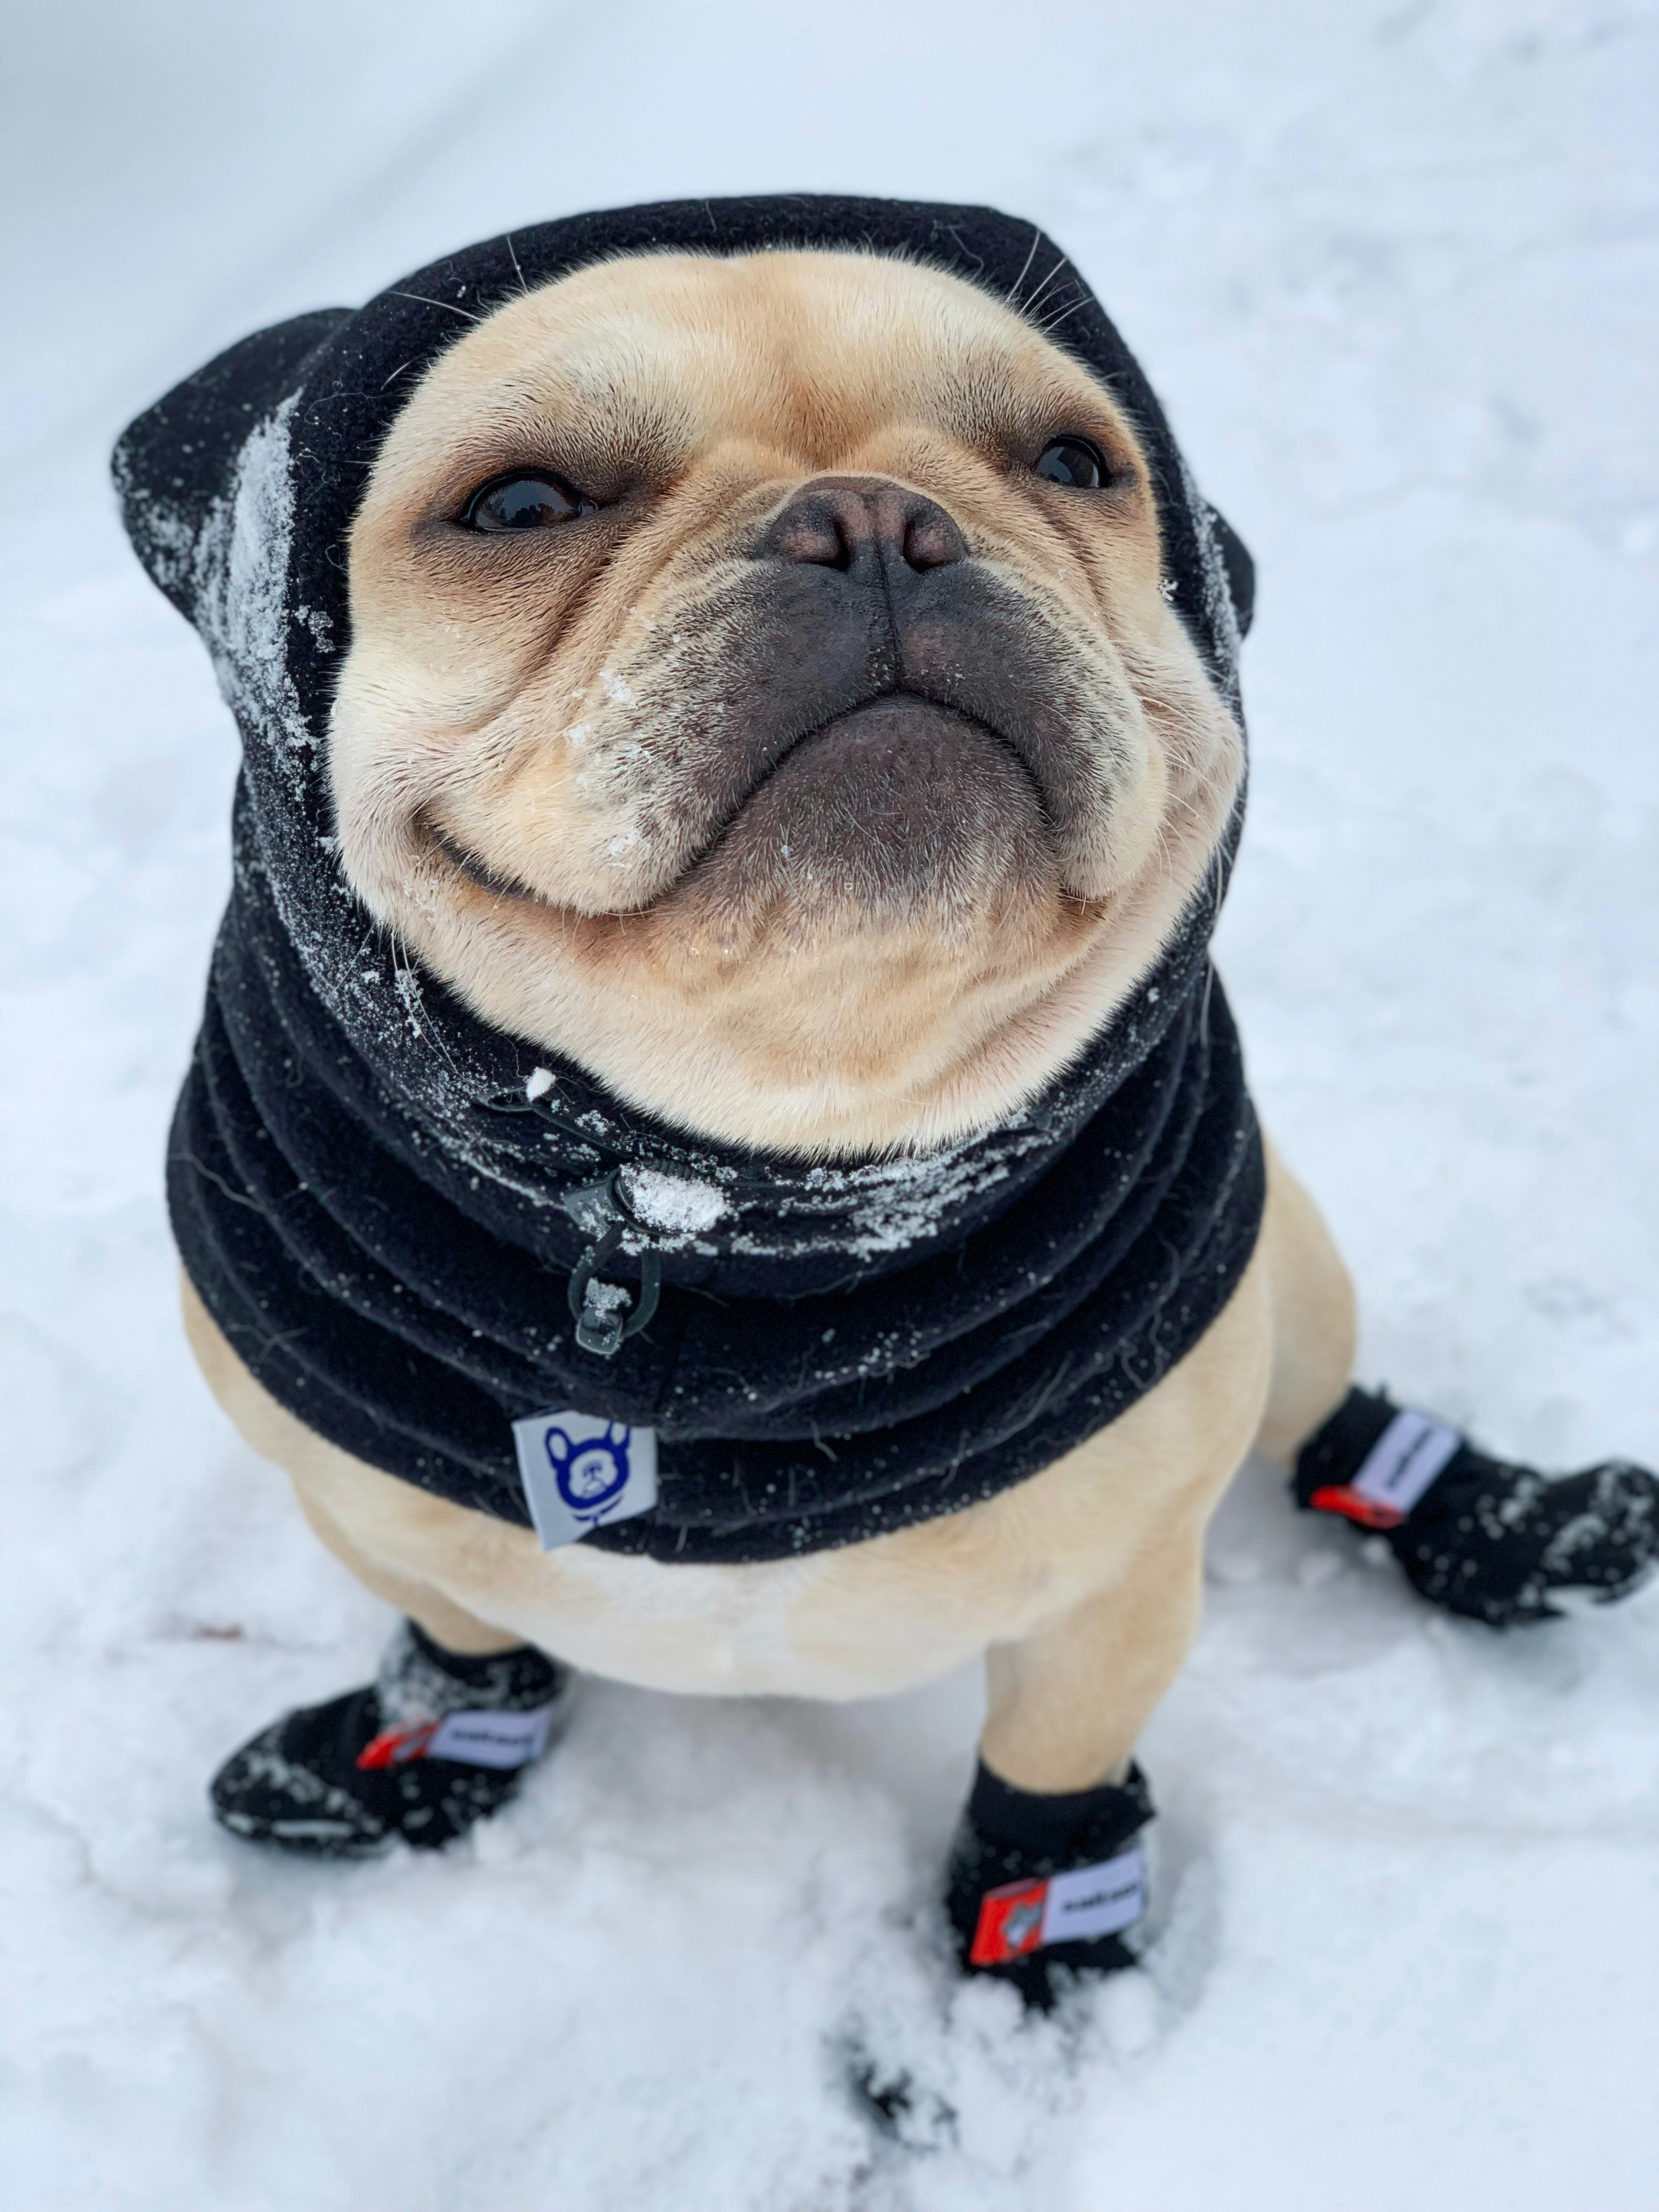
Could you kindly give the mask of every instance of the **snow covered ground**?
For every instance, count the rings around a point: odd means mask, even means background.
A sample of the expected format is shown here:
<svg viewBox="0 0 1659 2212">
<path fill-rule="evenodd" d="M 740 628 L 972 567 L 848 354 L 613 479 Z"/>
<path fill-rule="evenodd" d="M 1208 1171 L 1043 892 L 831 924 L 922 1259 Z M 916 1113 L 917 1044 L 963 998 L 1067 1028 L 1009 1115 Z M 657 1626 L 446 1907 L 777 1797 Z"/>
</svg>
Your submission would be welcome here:
<svg viewBox="0 0 1659 2212">
<path fill-rule="evenodd" d="M 1043 220 L 1088 269 L 1165 396 L 1202 481 L 1256 550 L 1263 581 L 1245 672 L 1255 751 L 1252 823 L 1222 945 L 1267 1118 L 1327 1206 L 1364 1287 L 1366 1370 L 1550 1465 L 1659 1452 L 1659 820 L 1655 103 L 1659 22 L 1652 0 L 842 0 L 833 9 L 744 1 L 271 0 L 258 9 L 58 0 L 8 30 L 5 553 L 3 1425 L 5 1680 L 0 2197 L 7 2212 L 1653 2212 L 1659 2192 L 1659 1595 L 1509 1642 L 1439 1619 L 1248 1470 L 1220 1516 L 1203 1640 L 1144 1748 L 1166 1816 L 1152 1970 L 1055 2024 L 1019 2025 L 1005 1992 L 950 1985 L 919 1922 L 969 1764 L 980 1692 L 971 1679 L 866 1709 L 678 1702 L 599 1685 L 518 1810 L 449 1857 L 330 1870 L 270 1863 L 210 1827 L 201 1788 L 219 1756 L 283 1705 L 362 1680 L 386 1628 L 206 1401 L 179 1336 L 160 1192 L 160 1152 L 225 880 L 232 738 L 199 647 L 128 557 L 102 474 L 114 432 L 174 377 L 262 319 L 365 294 L 446 246 L 562 210 L 688 191 L 833 187 L 994 201 Z M 902 2143 L 875 2135 L 843 2087 L 852 2036 L 926 2087 Z"/>
</svg>

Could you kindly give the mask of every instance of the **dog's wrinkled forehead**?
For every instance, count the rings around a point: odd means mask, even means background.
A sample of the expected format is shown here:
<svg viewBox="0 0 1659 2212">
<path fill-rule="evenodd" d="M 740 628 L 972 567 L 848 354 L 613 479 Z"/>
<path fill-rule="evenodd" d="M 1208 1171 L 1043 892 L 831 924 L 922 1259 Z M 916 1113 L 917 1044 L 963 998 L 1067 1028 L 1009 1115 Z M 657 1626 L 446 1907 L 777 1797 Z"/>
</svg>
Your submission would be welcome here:
<svg viewBox="0 0 1659 2212">
<path fill-rule="evenodd" d="M 375 472 L 380 483 L 452 465 L 463 473 L 490 465 L 499 441 L 542 439 L 598 476 L 674 470 L 727 438 L 764 447 L 803 469 L 835 465 L 863 439 L 900 423 L 975 446 L 1018 438 L 1071 410 L 1117 431 L 1132 461 L 1133 437 L 1110 397 L 1095 379 L 998 300 L 951 274 L 890 257 L 841 252 L 795 251 L 727 258 L 679 253 L 633 254 L 586 268 L 502 304 L 433 363 L 393 424 Z"/>
</svg>

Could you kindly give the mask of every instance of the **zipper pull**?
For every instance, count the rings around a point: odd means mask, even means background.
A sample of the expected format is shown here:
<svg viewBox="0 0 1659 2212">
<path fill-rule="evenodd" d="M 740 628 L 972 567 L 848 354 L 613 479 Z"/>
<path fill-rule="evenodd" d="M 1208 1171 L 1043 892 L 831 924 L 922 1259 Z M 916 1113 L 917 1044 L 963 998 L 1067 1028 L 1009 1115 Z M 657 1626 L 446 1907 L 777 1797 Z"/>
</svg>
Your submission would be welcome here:
<svg viewBox="0 0 1659 2212">
<path fill-rule="evenodd" d="M 647 1328 L 660 1300 L 661 1255 L 648 1242 L 649 1231 L 631 1208 L 622 1188 L 620 1166 L 598 1182 L 581 1186 L 567 1193 L 562 1202 L 568 1213 L 592 1237 L 569 1277 L 568 1295 L 577 1346 L 597 1357 L 613 1358 L 624 1340 Z M 631 1228 L 648 1241 L 640 1256 L 641 1280 L 636 1303 L 627 1286 L 601 1279 L 599 1272 L 620 1247 L 626 1231 Z"/>
</svg>

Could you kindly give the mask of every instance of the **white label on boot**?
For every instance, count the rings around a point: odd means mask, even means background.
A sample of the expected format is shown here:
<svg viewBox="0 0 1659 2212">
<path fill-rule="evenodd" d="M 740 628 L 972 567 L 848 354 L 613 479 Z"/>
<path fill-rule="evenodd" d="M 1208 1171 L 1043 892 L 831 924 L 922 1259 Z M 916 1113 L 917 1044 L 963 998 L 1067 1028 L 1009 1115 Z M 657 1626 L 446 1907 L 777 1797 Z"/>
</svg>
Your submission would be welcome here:
<svg viewBox="0 0 1659 2212">
<path fill-rule="evenodd" d="M 535 1415 L 513 1424 L 519 1466 L 535 1530 L 544 1551 L 574 1543 L 602 1523 L 634 1517 L 652 1509 L 658 1496 L 656 1437 L 653 1428 L 622 1424 L 569 1411 Z"/>
<path fill-rule="evenodd" d="M 1404 1517 L 1427 1491 L 1457 1450 L 1462 1440 L 1458 1432 L 1431 1416 L 1411 1410 L 1398 1412 L 1365 1458 L 1348 1487 L 1371 1503 L 1389 1507 Z"/>
<path fill-rule="evenodd" d="M 1146 1909 L 1145 1861 L 1141 1847 L 1137 1844 L 1111 1860 L 1051 1875 L 1047 1884 L 1040 1942 L 1042 1946 L 1070 1940 L 1085 1940 L 1117 1933 L 1141 1919 Z"/>
<path fill-rule="evenodd" d="M 445 1717 L 427 1741 L 422 1756 L 465 1761 L 477 1765 L 505 1769 L 517 1767 L 538 1759 L 545 1749 L 555 1710 L 550 1704 L 529 1711 L 460 1711 Z"/>
</svg>

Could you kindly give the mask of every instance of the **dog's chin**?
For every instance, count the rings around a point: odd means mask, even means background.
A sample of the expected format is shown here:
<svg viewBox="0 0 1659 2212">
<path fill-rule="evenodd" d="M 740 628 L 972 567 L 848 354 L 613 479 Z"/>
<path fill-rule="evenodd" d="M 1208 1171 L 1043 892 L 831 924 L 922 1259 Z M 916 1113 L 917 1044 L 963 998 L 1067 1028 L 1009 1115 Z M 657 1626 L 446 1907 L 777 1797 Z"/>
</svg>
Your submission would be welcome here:
<svg viewBox="0 0 1659 2212">
<path fill-rule="evenodd" d="M 493 1024 L 568 1054 L 635 1106 L 711 1136 L 821 1157 L 941 1142 L 996 1117 L 1075 1046 L 1080 1018 L 1065 984 L 1107 925 L 1104 907 L 1067 896 L 1042 788 L 1014 746 L 973 720 L 906 695 L 893 695 L 822 725 L 780 757 L 673 884 L 647 907 L 621 914 L 583 914 L 550 900 L 426 811 L 417 831 L 425 884 L 405 933 L 453 988 Z"/>
<path fill-rule="evenodd" d="M 617 935 L 637 945 L 644 936 L 665 952 L 678 936 L 729 959 L 763 949 L 799 955 L 826 940 L 924 928 L 937 934 L 941 950 L 1011 930 L 1026 935 L 1043 915 L 1082 904 L 1065 893 L 1048 804 L 1038 779 L 1014 743 L 956 710 L 907 693 L 892 693 L 830 720 L 797 741 L 773 763 L 725 822 L 711 824 L 695 857 L 647 903 L 608 913 L 569 904 L 537 881 L 534 863 L 521 872 L 490 850 L 493 841 L 469 838 L 437 804 L 422 808 L 414 822 L 415 842 L 454 875 L 494 898 L 537 904 L 561 915 L 572 938 L 595 946 Z"/>
<path fill-rule="evenodd" d="M 926 927 L 952 944 L 1012 928 L 1019 934 L 1061 898 L 1059 874 L 1042 792 L 1014 746 L 975 721 L 919 697 L 896 693 L 833 720 L 796 744 L 757 786 L 679 884 L 657 906 L 659 926 L 714 937 L 726 957 L 755 950 L 759 939 L 799 950 L 822 938 Z"/>
</svg>

